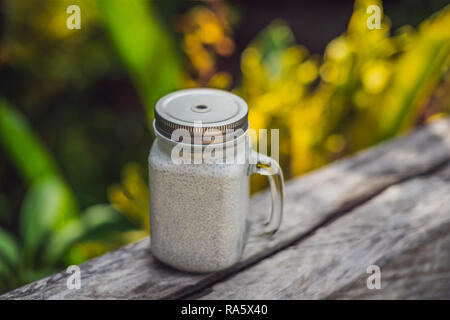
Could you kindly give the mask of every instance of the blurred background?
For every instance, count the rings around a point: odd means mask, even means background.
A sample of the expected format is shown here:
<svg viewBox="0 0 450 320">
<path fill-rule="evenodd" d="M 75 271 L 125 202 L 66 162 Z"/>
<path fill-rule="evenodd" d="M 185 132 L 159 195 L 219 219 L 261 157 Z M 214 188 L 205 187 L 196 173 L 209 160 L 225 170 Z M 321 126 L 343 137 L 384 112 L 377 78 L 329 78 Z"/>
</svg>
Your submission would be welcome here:
<svg viewBox="0 0 450 320">
<path fill-rule="evenodd" d="M 0 292 L 7 291 L 146 236 L 149 232 L 147 158 L 154 136 L 151 129 L 154 102 L 164 94 L 182 88 L 206 86 L 233 91 L 249 103 L 251 128 L 280 128 L 280 160 L 286 178 L 290 179 L 447 115 L 450 111 L 450 9 L 445 0 L 351 1 L 242 1 L 58 0 L 0 0 Z M 367 6 L 377 4 L 382 11 L 381 28 L 370 30 L 367 26 Z M 66 12 L 68 5 L 79 5 L 82 29 L 68 29 L 66 23 L 71 14 Z M 256 176 L 251 179 L 252 193 L 264 189 L 268 182 Z"/>
</svg>

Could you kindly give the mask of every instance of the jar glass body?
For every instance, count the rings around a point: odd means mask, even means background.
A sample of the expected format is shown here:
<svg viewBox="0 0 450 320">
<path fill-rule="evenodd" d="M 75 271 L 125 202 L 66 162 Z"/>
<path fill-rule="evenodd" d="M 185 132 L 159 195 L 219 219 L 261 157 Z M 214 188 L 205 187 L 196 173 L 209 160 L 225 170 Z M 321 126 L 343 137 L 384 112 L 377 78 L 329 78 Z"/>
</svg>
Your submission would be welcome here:
<svg viewBox="0 0 450 320">
<path fill-rule="evenodd" d="M 231 163 L 217 163 L 217 161 L 203 161 L 199 164 L 177 164 L 173 161 L 172 152 L 175 142 L 160 136 L 155 139 L 149 154 L 150 216 L 150 223 L 151 249 L 154 256 L 165 263 L 181 270 L 195 272 L 206 272 L 222 270 L 236 263 L 242 255 L 247 234 L 247 223 L 246 219 L 249 209 L 249 168 L 248 155 L 250 148 L 249 137 L 245 134 L 232 142 L 227 144 L 224 150 L 234 149 L 236 159 L 243 159 L 243 161 L 231 161 Z M 204 152 L 204 146 L 201 149 L 193 152 Z"/>
</svg>

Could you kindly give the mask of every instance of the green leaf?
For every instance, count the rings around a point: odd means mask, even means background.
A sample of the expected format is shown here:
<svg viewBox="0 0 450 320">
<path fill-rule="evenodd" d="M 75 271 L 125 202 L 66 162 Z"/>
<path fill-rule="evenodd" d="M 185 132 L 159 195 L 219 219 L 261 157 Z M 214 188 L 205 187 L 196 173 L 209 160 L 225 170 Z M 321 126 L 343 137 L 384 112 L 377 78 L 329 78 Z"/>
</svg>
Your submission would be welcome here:
<svg viewBox="0 0 450 320">
<path fill-rule="evenodd" d="M 42 246 L 45 239 L 53 232 L 60 230 L 77 216 L 78 212 L 76 203 L 68 186 L 56 176 L 50 176 L 45 178 L 33 185 L 26 196 L 22 206 L 21 215 L 21 233 L 23 240 L 28 262 L 36 259 L 32 258 Z"/>
<path fill-rule="evenodd" d="M 398 62 L 394 80 L 384 102 L 387 107 L 384 111 L 383 121 L 380 124 L 380 129 L 379 140 L 383 140 L 394 136 L 409 126 L 413 124 L 416 119 L 419 108 L 423 106 L 428 97 L 430 97 L 440 80 L 441 76 L 447 72 L 449 68 L 450 46 L 450 33 L 448 28 L 450 16 L 450 5 L 431 18 L 421 24 L 418 35 L 413 47 L 409 51 L 405 52 Z"/>
<path fill-rule="evenodd" d="M 6 151 L 12 162 L 16 167 L 23 178 L 29 185 L 48 175 L 57 175 L 58 171 L 54 161 L 35 133 L 34 133 L 20 113 L 15 110 L 3 100 L 0 100 L 0 140 L 4 146 Z"/>
<path fill-rule="evenodd" d="M 111 38 L 117 49 L 119 54 L 128 70 L 145 104 L 150 120 L 153 116 L 153 106 L 161 96 L 176 89 L 181 75 L 181 68 L 175 52 L 172 40 L 162 27 L 151 7 L 151 1 L 135 0 L 129 1 L 125 4 L 122 0 L 101 0 L 99 3 L 105 27 L 109 31 Z"/>
<path fill-rule="evenodd" d="M 46 264 L 51 264 L 64 256 L 71 247 L 81 242 L 85 241 L 104 240 L 108 233 L 114 231 L 119 231 L 125 228 L 122 217 L 118 212 L 109 205 L 103 204 L 98 204 L 89 208 L 82 214 L 81 218 L 73 221 L 65 226 L 51 237 L 45 249 L 43 260 Z"/>
<path fill-rule="evenodd" d="M 11 267 L 16 268 L 19 263 L 19 247 L 15 238 L 11 234 L 4 230 L 0 228 L 0 273 L 5 270 L 5 265 L 9 265 Z"/>
</svg>

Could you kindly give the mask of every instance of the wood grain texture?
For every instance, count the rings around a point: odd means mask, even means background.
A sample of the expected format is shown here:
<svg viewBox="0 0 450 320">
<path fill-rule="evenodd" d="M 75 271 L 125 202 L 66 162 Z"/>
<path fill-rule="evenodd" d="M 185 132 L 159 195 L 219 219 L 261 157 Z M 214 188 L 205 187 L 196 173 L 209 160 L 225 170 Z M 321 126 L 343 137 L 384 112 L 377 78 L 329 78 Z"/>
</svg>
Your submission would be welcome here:
<svg viewBox="0 0 450 320">
<path fill-rule="evenodd" d="M 229 270 L 211 274 L 189 274 L 176 271 L 157 262 L 150 254 L 148 238 L 134 244 L 127 246 L 80 265 L 82 272 L 82 288 L 78 290 L 68 290 L 66 286 L 67 273 L 64 271 L 3 295 L 0 299 L 161 299 L 180 298 L 201 290 L 303 239 L 307 238 L 320 227 L 325 225 L 342 214 L 362 204 L 375 197 L 391 186 L 435 170 L 450 160 L 450 120 L 446 119 L 406 136 L 361 153 L 353 157 L 335 163 L 325 168 L 288 182 L 286 186 L 284 216 L 283 222 L 279 232 L 271 239 L 259 239 L 248 244 L 241 262 Z M 264 215 L 270 206 L 268 191 L 251 198 L 251 217 L 258 219 Z"/>
<path fill-rule="evenodd" d="M 306 239 L 211 287 L 196 295 L 197 298 L 208 299 L 337 299 L 372 298 L 395 299 L 450 298 L 450 164 L 444 169 L 429 176 L 419 177 L 390 187 L 375 198 L 349 212 L 329 225 L 319 229 L 311 236 Z M 378 265 L 381 269 L 381 290 L 368 290 L 366 281 L 370 275 L 366 272 L 369 265 Z"/>
</svg>

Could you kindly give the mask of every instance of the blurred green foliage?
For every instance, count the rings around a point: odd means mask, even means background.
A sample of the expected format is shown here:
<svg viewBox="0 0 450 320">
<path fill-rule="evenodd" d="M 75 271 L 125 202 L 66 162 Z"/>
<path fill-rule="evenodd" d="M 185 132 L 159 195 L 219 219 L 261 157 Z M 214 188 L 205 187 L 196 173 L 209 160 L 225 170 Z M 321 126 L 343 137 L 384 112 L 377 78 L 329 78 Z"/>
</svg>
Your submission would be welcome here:
<svg viewBox="0 0 450 320">
<path fill-rule="evenodd" d="M 171 39 L 161 25 L 148 2 L 144 0 L 134 0 L 125 5 L 122 0 L 99 0 L 100 7 L 105 24 L 120 55 L 143 99 L 150 121 L 153 117 L 153 106 L 160 97 L 178 88 L 181 84 L 181 68 Z"/>
<path fill-rule="evenodd" d="M 450 57 L 450 10 L 448 6 L 424 22 L 415 30 L 409 26 L 396 31 L 391 37 L 389 17 L 384 16 L 379 29 L 368 30 L 366 23 L 368 16 L 365 8 L 374 4 L 382 7 L 381 2 L 374 0 L 357 0 L 346 32 L 331 41 L 326 48 L 323 56 L 311 55 L 305 47 L 295 44 L 291 30 L 283 21 L 276 21 L 264 30 L 248 47 L 242 54 L 241 67 L 243 75 L 241 85 L 235 89 L 250 105 L 249 119 L 252 128 L 280 128 L 280 154 L 282 163 L 288 177 L 301 174 L 408 130 L 427 119 L 432 114 L 448 112 L 448 96 L 444 97 L 447 107 L 438 107 L 429 101 L 439 84 L 443 87 L 448 86 Z"/>
<path fill-rule="evenodd" d="M 65 263 L 81 262 L 88 256 L 71 251 L 76 244 L 98 238 L 104 232 L 103 240 L 107 240 L 109 230 L 119 230 L 126 226 L 120 215 L 108 204 L 98 205 L 87 208 L 84 212 L 80 212 L 74 194 L 62 177 L 51 156 L 20 114 L 3 100 L 0 104 L 0 140 L 10 158 L 23 178 L 27 182 L 28 190 L 23 201 L 20 212 L 20 231 L 18 237 L 0 228 L 0 282 L 2 290 L 14 287 L 26 282 L 33 281 L 50 272 L 54 272 Z"/>
<path fill-rule="evenodd" d="M 275 20 L 255 37 L 241 53 L 241 77 L 233 80 L 230 73 L 219 69 L 217 60 L 236 54 L 232 26 L 236 24 L 236 11 L 224 2 L 195 3 L 179 16 L 175 10 L 177 2 L 128 1 L 126 5 L 120 0 L 72 0 L 82 8 L 82 32 L 66 29 L 66 3 L 59 1 L 34 2 L 5 0 L 3 4 L 5 31 L 0 47 L 0 96 L 4 97 L 0 104 L 0 292 L 16 287 L 148 235 L 149 230 L 148 199 L 145 164 L 152 137 L 151 124 L 154 103 L 161 96 L 177 88 L 206 86 L 232 90 L 248 101 L 250 124 L 253 128 L 280 128 L 280 160 L 287 178 L 294 177 L 440 117 L 450 112 L 450 9 L 446 7 L 424 21 L 417 29 L 407 26 L 391 32 L 389 17 L 383 16 L 381 30 L 369 30 L 366 25 L 368 4 L 382 4 L 375 0 L 357 0 L 346 31 L 329 43 L 323 55 L 312 54 L 296 41 L 286 21 Z M 251 190 L 256 191 L 266 186 L 266 180 L 254 176 Z M 158 16 L 158 9 L 163 12 L 166 20 L 173 16 L 177 37 L 170 31 L 172 26 Z"/>
<path fill-rule="evenodd" d="M 57 146 L 58 158 L 66 159 L 61 170 L 51 154 L 17 108 L 2 100 L 0 108 L 0 143 L 4 152 L 25 185 L 18 214 L 10 214 L 15 190 L 5 190 L 9 198 L 0 193 L 0 214 L 8 230 L 0 227 L 0 292 L 40 278 L 56 271 L 69 264 L 76 264 L 121 245 L 148 235 L 148 208 L 145 217 L 120 214 L 108 204 L 95 204 L 91 199 L 106 199 L 106 186 L 102 189 L 103 196 L 92 197 L 91 185 L 99 185 L 95 178 L 106 163 L 116 161 L 103 156 L 101 148 L 108 147 L 112 129 L 117 130 L 117 122 L 124 124 L 127 131 L 119 131 L 119 137 L 127 146 L 118 149 L 117 158 L 132 159 L 135 151 L 124 157 L 122 153 L 133 148 L 146 157 L 148 148 L 136 138 L 136 125 L 140 123 L 146 129 L 149 120 L 129 108 L 134 103 L 121 96 L 115 103 L 125 103 L 124 117 L 113 118 L 102 107 L 90 110 L 88 122 L 75 120 L 80 114 L 58 109 L 62 102 L 65 106 L 78 103 L 80 96 L 91 95 L 93 104 L 98 104 L 96 95 L 89 93 L 88 87 L 100 79 L 107 71 L 114 74 L 114 51 L 109 45 L 105 37 L 99 37 L 100 28 L 109 31 L 110 38 L 130 75 L 137 85 L 144 104 L 150 109 L 158 97 L 176 88 L 180 78 L 181 68 L 172 42 L 156 18 L 148 1 L 135 0 L 125 7 L 121 1 L 100 1 L 96 3 L 87 1 L 74 1 L 83 8 L 82 20 L 87 30 L 74 34 L 65 28 L 66 6 L 63 2 L 46 1 L 39 6 L 25 2 L 8 1 L 4 4 L 8 20 L 6 38 L 2 43 L 7 65 L 5 72 L 12 80 L 1 87 L 6 94 L 23 90 L 30 83 L 30 90 L 25 95 L 7 97 L 20 105 L 23 112 L 36 119 L 40 129 L 47 127 L 51 131 L 43 132 L 45 139 Z M 64 177 L 67 172 L 77 187 L 75 193 Z M 3 186 L 7 187 L 10 172 L 3 169 Z M 138 191 L 147 195 L 145 182 Z M 99 135 L 106 130 L 104 139 L 99 139 Z M 126 26 L 118 24 L 117 21 L 127 21 Z M 130 140 L 134 140 L 137 145 L 128 146 Z M 130 188 L 136 190 L 135 182 Z M 130 118 L 130 111 L 136 113 Z M 67 87 L 71 88 L 67 97 Z M 90 197 L 83 197 L 86 192 Z"/>
</svg>

